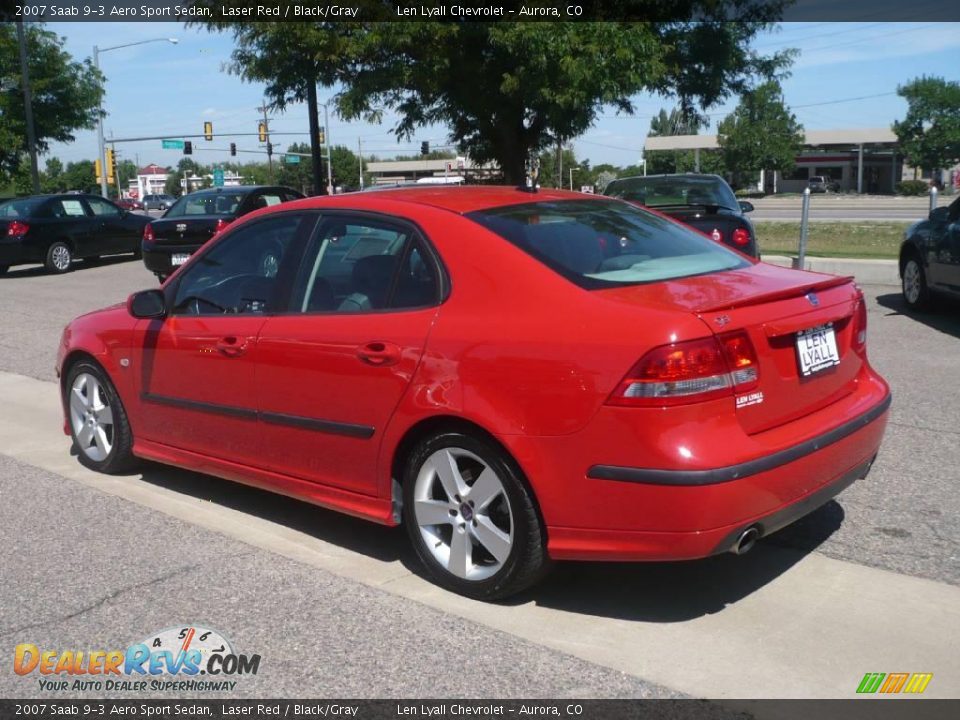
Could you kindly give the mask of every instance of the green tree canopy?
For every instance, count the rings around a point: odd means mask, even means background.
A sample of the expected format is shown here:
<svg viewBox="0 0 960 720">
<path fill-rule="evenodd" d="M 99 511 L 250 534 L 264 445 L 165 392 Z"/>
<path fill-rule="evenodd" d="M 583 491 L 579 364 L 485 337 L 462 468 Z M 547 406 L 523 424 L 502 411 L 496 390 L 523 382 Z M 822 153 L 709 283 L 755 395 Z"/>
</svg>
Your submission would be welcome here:
<svg viewBox="0 0 960 720">
<path fill-rule="evenodd" d="M 202 24 L 233 33 L 236 43 L 231 69 L 248 80 L 265 80 L 267 97 L 276 108 L 304 98 L 308 82 L 340 88 L 335 100 L 338 113 L 345 119 L 381 120 L 388 110 L 396 114 L 393 132 L 401 139 L 411 139 L 419 126 L 447 125 L 452 143 L 478 163 L 498 162 L 508 183 L 522 181 L 526 160 L 550 145 L 570 140 L 587 130 L 606 106 L 632 114 L 632 97 L 643 90 L 677 97 L 685 113 L 707 108 L 779 72 L 789 62 L 789 52 L 764 57 L 749 48 L 753 37 L 781 15 L 785 0 L 685 0 L 684 10 L 699 21 L 625 23 L 603 22 L 479 22 L 295 23 L 240 23 L 218 20 Z M 662 0 L 643 0 L 630 4 L 635 13 L 647 8 L 651 17 L 663 15 Z M 215 0 L 194 0 L 195 4 L 212 6 Z"/>
<path fill-rule="evenodd" d="M 726 166 L 737 177 L 759 170 L 770 170 L 787 171 L 793 168 L 804 141 L 803 127 L 785 105 L 779 83 L 771 81 L 763 84 L 754 90 L 744 93 L 737 108 L 720 123 L 718 130 L 718 139 Z"/>
<path fill-rule="evenodd" d="M 960 83 L 936 77 L 921 77 L 899 87 L 897 93 L 908 101 L 908 110 L 905 119 L 892 125 L 904 153 L 911 164 L 929 170 L 946 168 L 960 162 Z"/>
<path fill-rule="evenodd" d="M 78 62 L 63 50 L 64 39 L 43 28 L 41 24 L 31 22 L 25 26 L 26 41 L 37 149 L 39 153 L 47 152 L 50 142 L 72 142 L 76 130 L 93 128 L 96 122 L 99 104 L 103 91 L 103 77 L 93 66 L 89 59 Z M 15 23 L 0 23 L 0 136 L 0 180 L 16 172 L 22 156 L 28 153 L 24 101 L 20 80 L 19 49 Z"/>
</svg>

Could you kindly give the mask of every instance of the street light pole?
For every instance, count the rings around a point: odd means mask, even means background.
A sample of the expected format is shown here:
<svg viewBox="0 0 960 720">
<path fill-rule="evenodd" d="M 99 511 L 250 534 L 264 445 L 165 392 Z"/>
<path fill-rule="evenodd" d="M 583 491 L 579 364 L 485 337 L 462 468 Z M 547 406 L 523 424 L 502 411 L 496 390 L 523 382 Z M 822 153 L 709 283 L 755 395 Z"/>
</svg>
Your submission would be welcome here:
<svg viewBox="0 0 960 720">
<path fill-rule="evenodd" d="M 98 105 L 98 144 L 99 160 L 101 168 L 101 176 L 100 180 L 101 194 L 105 199 L 108 195 L 107 186 L 107 169 L 105 159 L 105 145 L 103 123 L 103 92 Z M 156 42 L 168 42 L 172 44 L 178 44 L 178 38 L 155 38 L 151 39 L 104 48 L 93 46 L 93 62 L 98 74 L 100 69 L 99 58 L 100 53 L 132 46 Z"/>
<path fill-rule="evenodd" d="M 331 157 L 331 143 L 329 131 L 328 112 L 327 104 L 324 102 L 324 117 L 326 149 L 327 159 L 328 195 L 332 195 L 333 193 L 332 170 Z"/>
</svg>

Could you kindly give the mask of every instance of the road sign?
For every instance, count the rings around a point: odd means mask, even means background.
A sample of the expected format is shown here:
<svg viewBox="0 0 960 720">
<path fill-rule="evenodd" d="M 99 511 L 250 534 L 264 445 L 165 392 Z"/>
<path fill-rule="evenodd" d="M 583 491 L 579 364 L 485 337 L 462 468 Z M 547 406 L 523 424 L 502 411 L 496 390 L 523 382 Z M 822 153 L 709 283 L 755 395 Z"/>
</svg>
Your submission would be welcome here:
<svg viewBox="0 0 960 720">
<path fill-rule="evenodd" d="M 184 147 L 184 140 L 171 140 L 163 139 L 162 142 L 162 149 L 171 149 L 182 150 Z"/>
<path fill-rule="evenodd" d="M 224 187 L 224 173 L 223 169 L 218 168 L 213 170 L 213 185 L 216 187 Z"/>
<path fill-rule="evenodd" d="M 285 155 L 284 162 L 288 164 L 300 164 L 300 155 Z"/>
</svg>

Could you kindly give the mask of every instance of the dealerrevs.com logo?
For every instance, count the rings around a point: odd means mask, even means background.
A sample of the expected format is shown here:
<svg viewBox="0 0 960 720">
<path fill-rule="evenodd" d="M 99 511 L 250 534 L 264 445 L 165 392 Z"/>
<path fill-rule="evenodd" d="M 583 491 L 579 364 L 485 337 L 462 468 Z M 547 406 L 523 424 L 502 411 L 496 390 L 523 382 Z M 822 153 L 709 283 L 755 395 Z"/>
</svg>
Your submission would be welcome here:
<svg viewBox="0 0 960 720">
<path fill-rule="evenodd" d="M 167 629 L 151 635 L 123 650 L 61 650 L 41 648 L 31 643 L 19 643 L 14 650 L 14 672 L 21 676 L 37 676 L 39 690 L 50 692 L 67 691 L 139 692 L 150 691 L 233 691 L 238 683 L 237 676 L 257 675 L 261 659 L 259 654 L 239 654 L 234 651 L 230 642 L 217 631 L 194 625 Z"/>
</svg>

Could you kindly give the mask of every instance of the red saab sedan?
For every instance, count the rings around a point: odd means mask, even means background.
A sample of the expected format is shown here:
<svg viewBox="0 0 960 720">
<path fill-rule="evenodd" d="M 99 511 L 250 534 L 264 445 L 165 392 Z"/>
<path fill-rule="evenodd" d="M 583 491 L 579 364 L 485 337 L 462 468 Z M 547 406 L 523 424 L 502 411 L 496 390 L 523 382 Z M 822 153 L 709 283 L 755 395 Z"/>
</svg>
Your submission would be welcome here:
<svg viewBox="0 0 960 720">
<path fill-rule="evenodd" d="M 867 362 L 865 299 L 850 279 L 761 264 L 666 218 L 618 200 L 563 192 L 488 187 L 412 188 L 295 201 L 246 215 L 190 259 L 161 288 L 135 293 L 127 303 L 77 318 L 64 330 L 58 361 L 66 425 L 86 466 L 105 472 L 121 471 L 142 458 L 218 475 L 389 525 L 403 524 L 431 577 L 446 587 L 475 598 L 499 599 L 534 584 L 552 560 L 679 560 L 748 550 L 755 542 L 821 505 L 868 472 L 882 440 L 890 401 L 888 386 Z"/>
</svg>

